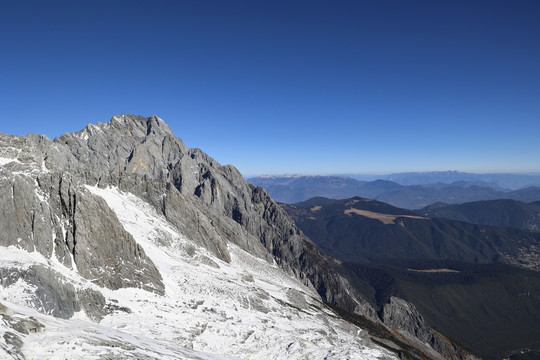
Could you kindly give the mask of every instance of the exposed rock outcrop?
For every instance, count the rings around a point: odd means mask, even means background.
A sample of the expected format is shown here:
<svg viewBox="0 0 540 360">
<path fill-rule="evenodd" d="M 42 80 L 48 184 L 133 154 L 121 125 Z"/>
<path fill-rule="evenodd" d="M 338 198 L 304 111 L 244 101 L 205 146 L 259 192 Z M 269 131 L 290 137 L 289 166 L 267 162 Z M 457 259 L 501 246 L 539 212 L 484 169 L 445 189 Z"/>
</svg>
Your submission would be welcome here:
<svg viewBox="0 0 540 360">
<path fill-rule="evenodd" d="M 23 345 L 23 340 L 21 339 L 21 335 L 43 331 L 44 325 L 32 317 L 28 317 L 17 314 L 4 305 L 0 303 L 0 321 L 4 327 L 9 329 L 9 331 L 5 331 L 0 342 L 0 358 L 9 357 L 15 360 L 24 360 L 26 359 L 21 349 Z"/>
<path fill-rule="evenodd" d="M 391 297 L 388 303 L 383 306 L 382 313 L 382 317 L 384 324 L 397 331 L 412 342 L 418 342 L 430 345 L 434 351 L 430 354 L 435 358 L 444 359 L 460 360 L 467 359 L 476 359 L 476 357 L 466 352 L 462 349 L 458 347 L 438 332 L 435 332 L 426 322 L 421 314 L 419 313 L 414 305 L 398 297 Z"/>
<path fill-rule="evenodd" d="M 13 245 L 28 251 L 37 251 L 48 259 L 53 257 L 69 268 L 76 267 L 82 276 L 93 281 L 97 284 L 113 289 L 124 287 L 143 287 L 156 292 L 163 292 L 159 272 L 130 235 L 123 228 L 104 201 L 85 190 L 75 176 L 57 172 L 40 174 L 33 178 L 29 176 L 11 174 L 0 179 L 0 215 L 3 220 L 0 224 L 0 243 L 5 246 Z M 10 174 L 4 169 L 4 175 Z"/>
<path fill-rule="evenodd" d="M 187 236 L 197 241 L 226 262 L 230 259 L 226 242 L 231 241 L 256 256 L 275 261 L 286 270 L 314 286 L 325 301 L 351 311 L 357 311 L 376 319 L 376 313 L 358 293 L 354 296 L 346 281 L 333 270 L 328 261 L 310 240 L 304 236 L 282 209 L 271 199 L 264 189 L 255 187 L 245 181 L 237 169 L 230 165 L 223 166 L 200 150 L 187 148 L 183 142 L 173 134 L 169 126 L 156 116 L 147 118 L 131 115 L 119 115 L 106 124 L 89 125 L 80 132 L 63 135 L 54 142 L 68 147 L 77 163 L 70 162 L 65 165 L 80 175 L 81 171 L 90 185 L 95 178 L 97 186 L 104 187 L 112 185 L 140 196 L 158 209 Z"/>
</svg>

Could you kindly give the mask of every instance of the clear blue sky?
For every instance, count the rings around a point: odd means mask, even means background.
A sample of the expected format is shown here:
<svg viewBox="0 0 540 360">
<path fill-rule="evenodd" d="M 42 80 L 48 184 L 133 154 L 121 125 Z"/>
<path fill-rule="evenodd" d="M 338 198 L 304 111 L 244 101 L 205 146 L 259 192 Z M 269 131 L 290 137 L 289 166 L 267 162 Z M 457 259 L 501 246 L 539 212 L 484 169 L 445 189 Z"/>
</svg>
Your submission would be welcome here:
<svg viewBox="0 0 540 360">
<path fill-rule="evenodd" d="M 0 132 L 16 134 L 43 133 L 52 138 L 69 131 L 78 131 L 88 123 L 108 121 L 112 115 L 124 113 L 161 116 L 188 146 L 200 148 L 224 164 L 232 163 L 245 175 L 292 173 L 379 173 L 405 171 L 454 170 L 479 172 L 502 171 L 540 171 L 540 1 L 455 0 L 441 1 L 360 1 L 222 1 L 137 1 L 91 0 L 48 1 L 4 0 L 0 2 Z"/>
</svg>

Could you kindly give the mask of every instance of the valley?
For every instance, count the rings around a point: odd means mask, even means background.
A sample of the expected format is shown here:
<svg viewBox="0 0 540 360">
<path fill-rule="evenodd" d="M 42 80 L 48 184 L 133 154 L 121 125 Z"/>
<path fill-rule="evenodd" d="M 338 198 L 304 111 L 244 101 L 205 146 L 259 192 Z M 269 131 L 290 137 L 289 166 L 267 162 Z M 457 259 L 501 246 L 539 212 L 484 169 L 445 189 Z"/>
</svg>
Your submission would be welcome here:
<svg viewBox="0 0 540 360">
<path fill-rule="evenodd" d="M 305 202 L 283 206 L 303 231 L 328 253 L 342 260 L 341 271 L 358 291 L 367 296 L 382 317 L 385 308 L 395 295 L 411 302 L 433 328 L 486 359 L 500 359 L 520 353 L 520 349 L 539 349 L 540 329 L 537 324 L 540 320 L 540 278 L 537 248 L 540 243 L 540 233 L 506 227 L 495 227 L 439 218 L 426 217 L 426 211 L 418 211 L 419 216 L 405 209 L 400 209 L 381 202 L 360 198 L 337 200 L 314 198 Z"/>
</svg>

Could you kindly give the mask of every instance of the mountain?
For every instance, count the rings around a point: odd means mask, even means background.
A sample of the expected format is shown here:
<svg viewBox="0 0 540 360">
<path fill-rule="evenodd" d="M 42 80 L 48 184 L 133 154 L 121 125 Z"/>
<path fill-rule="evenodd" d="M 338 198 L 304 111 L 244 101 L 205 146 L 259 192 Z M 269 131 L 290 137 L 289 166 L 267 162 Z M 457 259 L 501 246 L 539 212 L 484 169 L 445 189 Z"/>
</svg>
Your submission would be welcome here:
<svg viewBox="0 0 540 360">
<path fill-rule="evenodd" d="M 434 206 L 420 210 L 418 213 L 430 217 L 439 217 L 456 220 L 464 221 L 477 224 L 482 224 L 496 226 L 511 227 L 535 231 L 540 231 L 540 202 L 526 203 L 514 200 L 504 200 L 482 201 L 452 205 L 444 205 Z"/>
<path fill-rule="evenodd" d="M 410 209 L 420 209 L 437 202 L 445 202 L 451 204 L 485 200 L 506 199 L 513 199 L 526 202 L 540 201 L 540 188 L 534 186 L 518 190 L 510 191 L 491 184 L 479 181 L 458 181 L 451 183 L 435 183 L 419 185 L 402 185 L 396 182 L 380 179 L 366 182 L 345 177 L 323 176 L 268 176 L 266 177 L 256 177 L 247 179 L 252 183 L 265 188 L 272 197 L 277 201 L 289 204 L 306 200 L 316 196 L 338 199 L 343 199 L 357 196 L 381 201 L 398 207 Z"/>
<path fill-rule="evenodd" d="M 499 191 L 505 192 L 509 192 L 511 190 L 500 187 L 496 184 L 492 183 L 488 183 L 483 181 L 456 181 L 452 182 L 438 182 L 434 183 L 422 184 L 424 187 L 441 189 L 449 186 L 450 185 L 463 188 L 468 188 L 474 186 L 482 188 L 488 188 Z"/>
<path fill-rule="evenodd" d="M 443 333 L 464 346 L 472 349 L 484 359 L 505 359 L 509 358 L 538 359 L 533 354 L 540 352 L 540 330 L 538 326 L 540 318 L 540 273 L 503 264 L 471 264 L 447 261 L 401 261 L 395 260 L 387 263 L 373 263 L 343 262 L 344 272 L 356 288 L 365 288 L 364 293 L 372 293 L 372 301 L 383 304 L 388 302 L 392 297 L 397 296 L 413 304 L 417 310 L 435 330 Z"/>
<path fill-rule="evenodd" d="M 459 182 L 456 184 L 445 184 L 441 186 L 426 185 L 422 186 L 418 185 L 405 186 L 399 190 L 389 193 L 385 193 L 378 195 L 375 199 L 380 201 L 389 203 L 395 206 L 412 209 L 416 209 L 421 208 L 436 202 L 459 203 L 478 200 L 491 199 L 496 199 L 505 196 L 504 193 L 496 191 L 489 187 L 482 187 L 474 185 L 469 186 L 469 183 L 463 183 Z"/>
<path fill-rule="evenodd" d="M 471 263 L 518 263 L 522 266 L 540 269 L 540 263 L 529 262 L 523 254 L 536 254 L 536 249 L 540 243 L 540 233 L 533 233 L 517 229 L 487 226 L 439 218 L 429 218 L 412 211 L 398 208 L 382 202 L 358 197 L 349 199 L 317 202 L 312 200 L 292 205 L 282 205 L 302 231 L 324 250 L 341 259 L 351 261 L 385 261 L 393 259 L 422 260 L 448 260 Z"/>
<path fill-rule="evenodd" d="M 354 196 L 360 196 L 368 198 L 377 198 L 383 194 L 394 193 L 399 191 L 403 189 L 403 186 L 394 182 L 385 180 L 378 179 L 376 180 L 364 183 L 360 191 L 360 195 L 356 194 Z"/>
<path fill-rule="evenodd" d="M 354 196 L 362 189 L 362 185 L 366 182 L 359 181 L 348 177 L 328 176 L 262 176 L 247 179 L 247 180 L 257 186 L 263 187 L 271 195 L 273 199 L 280 202 L 291 203 L 302 201 L 315 196 L 331 198 L 345 198 Z"/>
<path fill-rule="evenodd" d="M 474 182 L 483 187 L 488 186 L 496 190 L 509 189 L 516 190 L 522 188 L 540 185 L 540 174 L 536 173 L 490 173 L 482 174 L 453 171 L 433 171 L 431 172 L 412 172 L 396 173 L 380 176 L 381 179 L 393 181 L 403 185 L 424 185 L 436 183 L 444 183 L 448 184 L 458 182 Z"/>
<path fill-rule="evenodd" d="M 412 359 L 475 358 L 426 326 L 417 313 L 404 311 L 412 305 L 397 297 L 387 310 L 400 318 L 381 319 L 370 303 L 339 274 L 336 260 L 321 252 L 265 190 L 247 183 L 233 166 L 220 164 L 200 150 L 187 148 L 157 116 L 119 115 L 104 123 L 90 124 L 78 132 L 65 134 L 53 140 L 41 135 L 30 134 L 26 137 L 0 134 L 0 277 L 1 356 L 16 359 L 77 359 L 96 358 L 147 359 L 309 358 L 391 359 L 399 357 Z M 413 333 L 418 328 L 424 329 L 420 338 Z"/>
<path fill-rule="evenodd" d="M 539 201 L 540 193 L 540 187 L 536 186 L 531 186 L 529 187 L 517 190 L 507 193 L 505 197 L 504 198 L 512 199 L 523 202 L 532 202 Z"/>
<path fill-rule="evenodd" d="M 429 218 L 406 209 L 402 209 L 377 201 L 357 197 L 343 200 L 313 199 L 292 205 L 281 204 L 301 229 L 324 250 L 342 261 L 341 271 L 358 291 L 364 294 L 383 318 L 387 317 L 388 304 L 395 303 L 394 296 L 410 302 L 432 327 L 486 358 L 503 359 L 522 349 L 540 349 L 540 329 L 537 325 L 540 320 L 540 234 L 511 228 L 494 227 L 438 218 Z"/>
</svg>

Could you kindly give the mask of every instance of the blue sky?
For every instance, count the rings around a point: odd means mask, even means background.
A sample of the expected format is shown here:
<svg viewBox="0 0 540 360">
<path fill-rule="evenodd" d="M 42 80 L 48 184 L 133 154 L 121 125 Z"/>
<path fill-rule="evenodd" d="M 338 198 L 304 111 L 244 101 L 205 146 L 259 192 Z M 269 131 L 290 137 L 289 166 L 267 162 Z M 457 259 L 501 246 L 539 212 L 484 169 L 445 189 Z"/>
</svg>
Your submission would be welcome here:
<svg viewBox="0 0 540 360">
<path fill-rule="evenodd" d="M 69 131 L 78 131 L 88 123 L 108 121 L 111 116 L 123 113 L 161 116 L 188 146 L 200 148 L 222 163 L 235 165 L 245 175 L 296 173 L 322 174 L 337 173 L 383 173 L 405 171 L 456 170 L 476 172 L 540 171 L 540 1 L 397 1 L 222 1 L 109 1 L 95 0 L 43 1 L 5 0 L 0 2 L 0 90 L 1 132 L 22 135 L 33 132 L 55 137 Z"/>
</svg>

